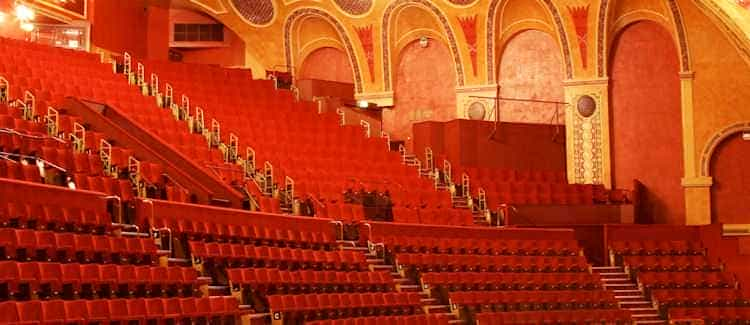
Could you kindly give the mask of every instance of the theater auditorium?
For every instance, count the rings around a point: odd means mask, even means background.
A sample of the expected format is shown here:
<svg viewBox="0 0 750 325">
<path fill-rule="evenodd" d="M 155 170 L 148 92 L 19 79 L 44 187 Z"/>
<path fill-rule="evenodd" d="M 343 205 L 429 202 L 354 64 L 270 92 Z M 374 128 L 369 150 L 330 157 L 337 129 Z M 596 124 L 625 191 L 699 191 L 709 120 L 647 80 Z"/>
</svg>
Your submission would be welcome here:
<svg viewBox="0 0 750 325">
<path fill-rule="evenodd" d="M 340 325 L 662 324 L 750 324 L 750 0 L 0 0 L 0 324 Z"/>
</svg>

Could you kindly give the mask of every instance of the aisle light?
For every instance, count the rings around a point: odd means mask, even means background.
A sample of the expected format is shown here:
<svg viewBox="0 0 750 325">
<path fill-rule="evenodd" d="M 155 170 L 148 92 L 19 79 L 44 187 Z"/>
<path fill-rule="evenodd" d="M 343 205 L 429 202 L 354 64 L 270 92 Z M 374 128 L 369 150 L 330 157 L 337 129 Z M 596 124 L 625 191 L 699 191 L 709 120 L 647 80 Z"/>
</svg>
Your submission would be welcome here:
<svg viewBox="0 0 750 325">
<path fill-rule="evenodd" d="M 29 32 L 33 31 L 35 27 L 33 23 L 29 22 L 22 22 L 20 26 L 21 29 L 27 32 Z"/>
<path fill-rule="evenodd" d="M 23 4 L 20 4 L 15 7 L 15 15 L 18 20 L 22 21 L 26 21 L 33 20 L 35 17 L 35 13 L 32 9 L 27 6 Z"/>
</svg>

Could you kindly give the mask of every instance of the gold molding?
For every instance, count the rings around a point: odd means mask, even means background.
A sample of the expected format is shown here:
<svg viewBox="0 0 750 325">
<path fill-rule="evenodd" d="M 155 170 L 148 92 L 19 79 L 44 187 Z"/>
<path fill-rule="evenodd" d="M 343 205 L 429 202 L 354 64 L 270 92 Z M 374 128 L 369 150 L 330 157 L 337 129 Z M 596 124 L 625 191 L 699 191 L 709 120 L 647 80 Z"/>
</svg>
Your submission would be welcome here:
<svg viewBox="0 0 750 325">
<path fill-rule="evenodd" d="M 700 188 L 711 187 L 713 184 L 713 178 L 705 176 L 697 176 L 699 177 L 681 178 L 681 185 L 685 188 Z"/>
<path fill-rule="evenodd" d="M 578 79 L 564 80 L 563 82 L 563 86 L 569 86 L 573 87 L 580 86 L 603 85 L 608 85 L 609 83 L 609 78 L 595 78 L 591 79 Z"/>
<path fill-rule="evenodd" d="M 465 93 L 486 92 L 493 91 L 491 92 L 496 92 L 497 90 L 498 85 L 496 84 L 492 84 L 488 85 L 475 85 L 460 87 L 456 87 L 455 89 L 457 94 Z"/>
</svg>

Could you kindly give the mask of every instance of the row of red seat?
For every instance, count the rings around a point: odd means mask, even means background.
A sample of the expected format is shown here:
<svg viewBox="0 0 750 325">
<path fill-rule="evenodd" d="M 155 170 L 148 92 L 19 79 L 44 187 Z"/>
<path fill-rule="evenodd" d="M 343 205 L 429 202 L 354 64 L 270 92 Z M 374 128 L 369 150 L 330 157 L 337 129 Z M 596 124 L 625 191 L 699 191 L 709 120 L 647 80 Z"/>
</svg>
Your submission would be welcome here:
<svg viewBox="0 0 750 325">
<path fill-rule="evenodd" d="M 679 289 L 683 288 L 687 289 L 704 288 L 734 288 L 738 285 L 735 277 L 732 273 L 722 272 L 642 272 L 638 274 L 638 283 L 649 289 Z"/>
<path fill-rule="evenodd" d="M 340 319 L 322 320 L 306 322 L 307 325 L 448 325 L 450 319 L 447 315 L 431 314 L 417 314 L 419 315 L 399 316 L 363 317 Z"/>
<path fill-rule="evenodd" d="M 24 261 L 29 261 L 33 260 L 66 262 L 77 261 L 84 263 L 92 262 L 107 263 L 144 263 L 148 264 L 155 263 L 157 259 L 157 247 L 153 238 L 130 238 L 100 235 L 65 233 L 58 233 L 50 231 L 38 231 L 31 229 L 24 229 L 2 228 L 0 232 L 0 249 L 3 253 L 3 258 Z"/>
<path fill-rule="evenodd" d="M 287 245 L 322 245 L 333 244 L 337 237 L 335 226 L 330 219 L 283 216 L 198 205 L 157 200 L 136 201 L 136 223 L 142 226 L 147 226 L 159 228 L 165 227 L 171 229 L 175 232 L 187 235 L 193 238 L 203 238 L 250 242 L 251 241 L 277 242 Z"/>
<path fill-rule="evenodd" d="M 316 310 L 333 310 L 342 311 L 348 309 L 366 309 L 372 311 L 377 309 L 382 310 L 386 309 L 407 308 L 415 309 L 421 305 L 420 299 L 420 295 L 416 293 L 405 293 L 387 292 L 385 293 L 342 293 L 320 294 L 298 295 L 274 295 L 268 296 L 268 300 L 270 309 L 273 313 L 304 313 L 313 312 Z"/>
<path fill-rule="evenodd" d="M 651 290 L 651 297 L 654 302 L 658 304 L 660 308 L 714 306 L 750 306 L 750 298 L 740 290 L 734 289 L 661 289 L 661 290 Z"/>
<path fill-rule="evenodd" d="M 55 296 L 62 293 L 64 287 L 68 286 L 75 292 L 80 291 L 83 286 L 88 285 L 97 287 L 106 286 L 113 290 L 122 286 L 126 287 L 126 291 L 130 293 L 134 292 L 138 286 L 145 286 L 149 288 L 158 287 L 165 291 L 167 286 L 177 286 L 182 287 L 189 286 L 196 291 L 200 282 L 196 269 L 189 267 L 163 267 L 120 265 L 85 264 L 69 263 L 65 264 L 57 263 L 44 263 L 36 262 L 22 263 L 10 261 L 0 261 L 0 280 L 7 285 L 9 294 L 19 293 L 24 283 L 32 293 L 46 290 L 48 294 Z"/>
<path fill-rule="evenodd" d="M 488 208 L 493 210 L 498 208 L 501 204 L 522 205 L 590 205 L 594 203 L 594 194 L 592 185 L 574 185 L 555 183 L 509 183 L 497 182 L 488 187 L 484 187 L 486 195 Z"/>
<path fill-rule="evenodd" d="M 177 320 L 204 319 L 210 320 L 215 318 L 234 317 L 240 314 L 236 298 L 231 297 L 211 297 L 207 298 L 171 298 L 127 299 L 75 300 L 68 301 L 58 300 L 17 302 L 9 301 L 0 303 L 0 321 L 4 324 L 55 324 L 68 323 L 83 324 L 136 321 L 154 320 L 161 321 L 169 319 Z"/>
<path fill-rule="evenodd" d="M 589 323 L 624 324 L 631 324 L 633 320 L 631 312 L 626 310 L 615 309 L 613 310 L 582 310 L 560 311 L 537 311 L 515 312 L 481 313 L 476 315 L 477 325 L 494 325 L 517 324 L 535 324 L 558 323 L 568 324 Z"/>
<path fill-rule="evenodd" d="M 15 180 L 0 178 L 0 222 L 3 226 L 7 226 L 12 222 L 21 225 L 28 226 L 34 224 L 42 230 L 51 224 L 63 224 L 74 225 L 78 228 L 85 227 L 94 228 L 111 227 L 112 219 L 107 208 L 107 199 L 101 193 L 77 190 L 72 190 L 61 187 L 38 184 Z"/>
<path fill-rule="evenodd" d="M 523 254 L 536 255 L 543 255 L 541 251 L 536 254 L 532 253 L 547 246 L 549 242 L 567 241 L 569 243 L 575 242 L 575 235 L 572 230 L 564 229 L 507 228 L 503 229 L 488 227 L 461 227 L 437 225 L 413 224 L 405 224 L 370 221 L 359 225 L 360 242 L 364 244 L 369 242 L 374 243 L 406 244 L 416 247 L 421 247 L 431 251 L 440 247 L 439 241 L 448 241 L 460 239 L 467 240 L 475 240 L 479 243 L 496 243 L 500 246 L 507 242 L 511 245 L 524 244 L 520 247 L 537 247 L 536 241 L 544 244 L 528 253 L 525 248 Z M 461 244 L 465 249 L 472 247 Z M 577 249 L 575 254 L 581 252 Z M 419 244 L 424 240 L 425 244 Z M 411 238 L 418 238 L 412 241 Z"/>
<path fill-rule="evenodd" d="M 468 307 L 473 310 L 490 311 L 511 311 L 544 309 L 548 310 L 565 309 L 586 309 L 615 308 L 619 305 L 612 292 L 600 290 L 587 291 L 547 291 L 543 293 L 536 291 L 477 291 L 453 292 L 449 294 L 450 303 Z"/>
<path fill-rule="evenodd" d="M 387 248 L 396 253 L 406 252 L 411 253 L 443 253 L 477 255 L 524 255 L 537 256 L 541 255 L 552 256 L 577 256 L 582 252 L 576 240 L 502 240 L 434 237 L 393 234 L 382 237 L 379 242 L 385 244 Z"/>
<path fill-rule="evenodd" d="M 422 273 L 421 278 L 422 285 L 448 288 L 452 291 L 463 291 L 486 290 L 498 291 L 507 290 L 569 290 L 582 289 L 593 290 L 602 288 L 601 279 L 598 274 L 593 274 L 584 272 L 570 273 L 488 273 L 466 272 L 443 272 L 441 273 Z"/>
<path fill-rule="evenodd" d="M 701 255 L 679 255 L 653 256 L 627 256 L 623 257 L 623 265 L 632 271 L 638 272 L 659 271 L 718 271 L 722 269 L 722 264 L 716 259 Z"/>
<path fill-rule="evenodd" d="M 473 182 L 483 183 L 500 182 L 533 182 L 560 183 L 567 184 L 567 176 L 565 171 L 541 170 L 526 170 L 502 168 L 480 167 L 459 167 L 456 171 L 458 174 L 465 173 L 470 177 Z"/>
<path fill-rule="evenodd" d="M 698 307 L 696 308 L 670 308 L 668 314 L 670 321 L 676 322 L 682 320 L 703 320 L 711 324 L 715 323 L 734 322 L 746 322 L 750 321 L 750 307 L 742 308 L 744 307 Z"/>
<path fill-rule="evenodd" d="M 227 270 L 228 278 L 233 285 L 248 286 L 255 289 L 272 287 L 281 288 L 295 287 L 304 292 L 314 292 L 327 291 L 332 288 L 336 291 L 389 291 L 393 289 L 393 277 L 387 272 L 355 272 L 323 271 L 305 270 L 291 271 L 272 268 L 233 268 Z"/>
<path fill-rule="evenodd" d="M 207 243 L 192 241 L 189 244 L 192 257 L 216 263 L 226 263 L 234 265 L 274 267 L 279 266 L 291 267 L 295 265 L 299 268 L 316 268 L 346 270 L 362 270 L 367 268 L 366 257 L 361 252 L 340 250 L 329 251 L 298 248 L 285 248 L 236 244 Z"/>
<path fill-rule="evenodd" d="M 456 209 L 448 205 L 444 207 L 434 208 L 423 208 L 393 207 L 394 222 L 403 223 L 424 224 L 451 225 L 470 226 L 474 225 L 473 215 L 470 209 Z M 433 204 L 432 207 L 438 204 Z"/>
<path fill-rule="evenodd" d="M 616 241 L 610 242 L 609 247 L 610 251 L 614 254 L 623 256 L 632 255 L 705 255 L 705 249 L 700 241 L 670 240 L 632 240 L 628 241 Z"/>
<path fill-rule="evenodd" d="M 432 272 L 448 271 L 453 272 L 472 271 L 485 272 L 582 272 L 590 268 L 584 256 L 558 256 L 554 257 L 544 256 L 501 256 L 467 255 L 429 254 L 409 254 L 401 253 L 394 255 L 396 263 L 399 267 L 408 267 L 423 271 Z"/>
</svg>

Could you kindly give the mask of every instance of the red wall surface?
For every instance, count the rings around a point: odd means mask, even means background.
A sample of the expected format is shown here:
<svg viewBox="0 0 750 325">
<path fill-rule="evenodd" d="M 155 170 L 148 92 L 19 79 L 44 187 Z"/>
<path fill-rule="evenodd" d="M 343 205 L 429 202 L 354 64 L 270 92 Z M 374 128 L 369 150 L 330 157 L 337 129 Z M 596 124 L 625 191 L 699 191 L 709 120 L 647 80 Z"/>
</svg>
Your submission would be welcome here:
<svg viewBox="0 0 750 325">
<path fill-rule="evenodd" d="M 384 128 L 394 140 L 405 140 L 408 146 L 411 146 L 412 124 L 423 121 L 446 121 L 456 118 L 456 100 L 455 96 L 456 78 L 453 60 L 448 48 L 440 42 L 435 40 L 431 40 L 426 48 L 422 48 L 417 41 L 410 43 L 401 52 L 396 71 L 394 94 L 394 109 L 384 111 Z"/>
<path fill-rule="evenodd" d="M 511 169 L 532 170 L 555 170 L 562 171 L 566 169 L 566 157 L 564 139 L 565 130 L 563 126 L 557 127 L 539 124 L 505 123 L 500 124 L 495 134 L 491 137 L 494 127 L 494 122 L 466 120 L 454 120 L 447 122 L 424 122 L 414 124 L 414 152 L 423 158 L 425 147 L 430 147 L 436 156 L 445 155 L 454 166 L 477 167 L 498 167 Z M 559 141 L 553 141 L 553 137 L 556 131 L 560 131 Z M 435 161 L 438 165 L 442 166 L 442 161 Z"/>
<path fill-rule="evenodd" d="M 146 57 L 147 51 L 148 13 L 145 0 L 130 0 L 126 1 L 93 1 L 94 7 L 92 21 L 92 43 L 96 46 L 117 53 L 121 53 L 126 51 L 138 57 Z"/>
<path fill-rule="evenodd" d="M 353 83 L 353 73 L 350 61 L 346 53 L 339 49 L 328 47 L 324 47 L 314 51 L 307 56 L 303 63 L 299 74 L 295 79 L 314 79 L 332 81 L 346 83 Z"/>
<path fill-rule="evenodd" d="M 543 31 L 529 30 L 518 34 L 509 41 L 505 47 L 501 58 L 499 75 L 500 95 L 504 97 L 556 101 L 563 101 L 564 97 L 563 80 L 564 78 L 560 51 L 553 37 Z M 556 116 L 556 105 L 522 102 L 507 102 L 500 103 L 500 117 L 502 121 L 526 123 L 543 123 L 564 124 L 564 107 L 560 107 Z"/>
<path fill-rule="evenodd" d="M 716 222 L 731 224 L 750 224 L 750 170 L 748 170 L 748 159 L 750 159 L 750 141 L 743 140 L 739 132 L 720 144 L 713 156 L 711 167 L 711 174 L 714 180 L 714 184 L 711 189 L 712 199 L 711 203 L 713 219 Z"/>
<path fill-rule="evenodd" d="M 649 222 L 677 224 L 684 223 L 684 193 L 680 182 L 683 175 L 681 131 L 681 104 L 678 55 L 674 42 L 667 30 L 654 22 L 638 22 L 626 28 L 619 36 L 614 45 L 611 70 L 611 133 L 613 165 L 613 186 L 617 188 L 631 188 L 633 179 L 641 181 L 647 188 L 643 203 L 646 219 L 640 222 Z"/>
</svg>

